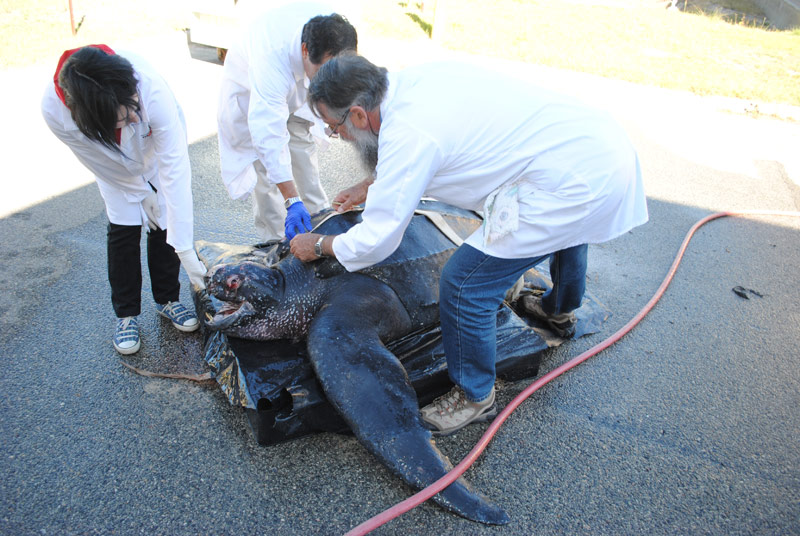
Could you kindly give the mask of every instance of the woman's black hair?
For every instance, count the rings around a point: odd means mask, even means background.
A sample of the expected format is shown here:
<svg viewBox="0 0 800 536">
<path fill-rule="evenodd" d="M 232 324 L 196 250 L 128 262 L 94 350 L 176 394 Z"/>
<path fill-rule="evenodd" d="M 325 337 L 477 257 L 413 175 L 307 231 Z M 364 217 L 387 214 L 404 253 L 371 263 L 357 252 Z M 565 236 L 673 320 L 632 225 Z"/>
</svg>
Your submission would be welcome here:
<svg viewBox="0 0 800 536">
<path fill-rule="evenodd" d="M 130 62 L 121 56 L 107 53 L 95 47 L 84 47 L 72 54 L 64 63 L 58 77 L 58 84 L 64 92 L 66 103 L 76 124 L 82 133 L 90 139 L 96 141 L 113 150 L 121 152 L 116 139 L 116 125 L 119 120 L 119 115 L 121 107 L 138 114 L 140 110 L 137 94 L 137 81 L 134 70 Z"/>
</svg>

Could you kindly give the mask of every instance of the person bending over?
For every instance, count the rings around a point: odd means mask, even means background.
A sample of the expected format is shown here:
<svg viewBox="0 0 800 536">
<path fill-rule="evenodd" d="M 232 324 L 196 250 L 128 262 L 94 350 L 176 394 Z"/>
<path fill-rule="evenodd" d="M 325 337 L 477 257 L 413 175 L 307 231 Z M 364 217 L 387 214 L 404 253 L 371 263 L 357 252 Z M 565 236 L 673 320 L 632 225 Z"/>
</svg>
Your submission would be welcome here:
<svg viewBox="0 0 800 536">
<path fill-rule="evenodd" d="M 496 315 L 507 291 L 529 269 L 549 258 L 553 287 L 541 299 L 528 303 L 528 310 L 565 338 L 575 335 L 575 312 L 584 297 L 588 244 L 610 240 L 647 221 L 647 207 L 637 155 L 624 131 L 610 116 L 574 100 L 507 75 L 470 64 L 454 62 L 430 63 L 391 74 L 360 56 L 338 56 L 322 66 L 309 87 L 311 108 L 344 139 L 354 142 L 367 168 L 376 170 L 374 182 L 370 178 L 336 195 L 340 212 L 364 201 L 362 221 L 341 235 L 325 236 L 312 233 L 295 236 L 290 250 L 302 261 L 313 261 L 322 256 L 334 256 L 348 271 L 356 271 L 382 261 L 396 249 L 422 196 L 483 213 L 485 223 L 462 243 L 444 266 L 440 279 L 439 304 L 442 337 L 452 390 L 421 410 L 422 421 L 437 434 L 449 434 L 472 422 L 484 420 L 495 414 Z"/>
<path fill-rule="evenodd" d="M 328 5 L 315 2 L 296 2 L 267 10 L 258 15 L 244 29 L 238 41 L 229 49 L 225 58 L 218 110 L 218 134 L 222 179 L 232 199 L 244 199 L 252 194 L 255 229 L 262 242 L 292 237 L 311 229 L 309 212 L 315 213 L 328 206 L 328 199 L 319 181 L 317 142 L 327 144 L 322 123 L 312 115 L 306 103 L 308 82 L 324 62 L 343 51 L 357 49 L 356 29 Z"/>
<path fill-rule="evenodd" d="M 144 60 L 132 53 L 118 54 L 105 44 L 64 51 L 59 61 L 53 81 L 48 83 L 42 102 L 42 113 L 49 128 L 94 175 L 105 205 L 109 222 L 107 233 L 107 261 L 112 305 L 118 319 L 113 339 L 114 348 L 121 354 L 133 354 L 141 348 L 137 317 L 140 313 L 142 280 L 140 250 L 142 225 L 147 229 L 147 259 L 153 295 L 158 313 L 169 319 L 177 330 L 191 332 L 200 327 L 196 315 L 179 302 L 179 269 L 182 264 L 192 284 L 204 289 L 205 267 L 199 260 L 193 246 L 193 213 L 190 166 L 185 123 L 181 108 L 163 78 Z"/>
</svg>

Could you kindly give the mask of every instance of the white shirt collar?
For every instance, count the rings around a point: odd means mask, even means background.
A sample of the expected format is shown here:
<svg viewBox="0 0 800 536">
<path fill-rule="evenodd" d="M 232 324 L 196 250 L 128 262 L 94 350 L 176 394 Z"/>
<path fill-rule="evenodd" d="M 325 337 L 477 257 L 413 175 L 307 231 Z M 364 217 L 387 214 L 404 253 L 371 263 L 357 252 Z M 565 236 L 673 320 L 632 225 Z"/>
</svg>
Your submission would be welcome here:
<svg viewBox="0 0 800 536">
<path fill-rule="evenodd" d="M 303 81 L 304 86 L 307 88 L 310 82 L 305 75 L 302 52 L 302 26 L 291 41 L 289 46 L 288 55 L 290 67 L 296 82 Z"/>
</svg>

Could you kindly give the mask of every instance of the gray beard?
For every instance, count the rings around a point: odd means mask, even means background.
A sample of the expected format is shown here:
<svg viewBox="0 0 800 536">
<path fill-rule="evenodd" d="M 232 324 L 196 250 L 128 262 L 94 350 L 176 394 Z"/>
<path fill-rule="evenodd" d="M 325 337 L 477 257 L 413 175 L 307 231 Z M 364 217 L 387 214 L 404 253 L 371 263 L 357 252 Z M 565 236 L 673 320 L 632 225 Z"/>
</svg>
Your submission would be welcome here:
<svg viewBox="0 0 800 536">
<path fill-rule="evenodd" d="M 349 131 L 354 140 L 352 142 L 355 146 L 360 157 L 363 166 L 368 173 L 373 174 L 377 168 L 378 158 L 378 136 L 369 131 L 350 128 Z"/>
</svg>

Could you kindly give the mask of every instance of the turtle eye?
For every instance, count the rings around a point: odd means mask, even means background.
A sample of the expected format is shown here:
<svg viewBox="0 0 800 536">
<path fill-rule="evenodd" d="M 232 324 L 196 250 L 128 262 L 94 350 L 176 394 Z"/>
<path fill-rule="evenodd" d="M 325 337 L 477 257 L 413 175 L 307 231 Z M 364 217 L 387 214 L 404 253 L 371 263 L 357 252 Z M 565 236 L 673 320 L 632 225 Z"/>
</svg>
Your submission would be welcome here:
<svg viewBox="0 0 800 536">
<path fill-rule="evenodd" d="M 227 289 L 233 291 L 231 290 L 235 290 L 240 286 L 241 282 L 241 281 L 238 275 L 232 275 L 227 278 L 226 285 Z"/>
</svg>

